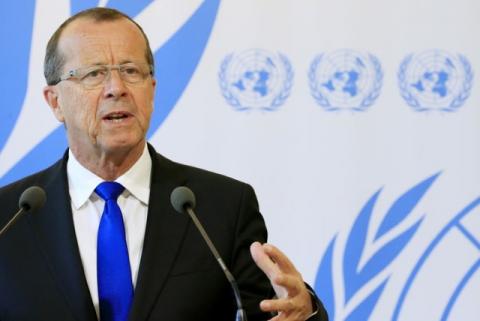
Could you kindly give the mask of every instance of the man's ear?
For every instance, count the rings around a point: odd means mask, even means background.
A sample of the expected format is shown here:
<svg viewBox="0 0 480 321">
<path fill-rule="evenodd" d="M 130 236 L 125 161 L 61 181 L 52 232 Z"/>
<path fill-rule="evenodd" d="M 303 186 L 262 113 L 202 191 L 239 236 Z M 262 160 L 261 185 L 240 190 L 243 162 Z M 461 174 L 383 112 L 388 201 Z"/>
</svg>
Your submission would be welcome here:
<svg viewBox="0 0 480 321">
<path fill-rule="evenodd" d="M 58 88 L 55 86 L 46 86 L 43 90 L 43 94 L 46 101 L 47 102 L 58 121 L 63 122 L 64 122 L 64 118 L 63 111 L 60 105 L 59 100 L 59 95 Z"/>
</svg>

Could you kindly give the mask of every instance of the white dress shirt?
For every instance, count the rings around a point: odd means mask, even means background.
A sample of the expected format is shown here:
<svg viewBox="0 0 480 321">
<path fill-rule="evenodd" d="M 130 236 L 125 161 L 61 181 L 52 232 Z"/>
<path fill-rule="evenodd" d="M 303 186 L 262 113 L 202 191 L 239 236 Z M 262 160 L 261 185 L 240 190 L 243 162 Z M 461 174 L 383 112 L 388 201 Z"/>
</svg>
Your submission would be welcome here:
<svg viewBox="0 0 480 321">
<path fill-rule="evenodd" d="M 67 172 L 75 232 L 86 279 L 97 315 L 99 318 L 99 305 L 97 279 L 97 235 L 100 221 L 103 211 L 105 202 L 94 191 L 97 186 L 105 180 L 97 176 L 81 165 L 70 150 L 67 166 Z M 124 191 L 119 197 L 117 202 L 122 212 L 124 223 L 133 284 L 135 288 L 143 246 L 147 217 L 148 204 L 150 191 L 150 178 L 152 162 L 146 144 L 143 153 L 137 162 L 124 174 L 115 181 L 126 187 Z"/>
</svg>

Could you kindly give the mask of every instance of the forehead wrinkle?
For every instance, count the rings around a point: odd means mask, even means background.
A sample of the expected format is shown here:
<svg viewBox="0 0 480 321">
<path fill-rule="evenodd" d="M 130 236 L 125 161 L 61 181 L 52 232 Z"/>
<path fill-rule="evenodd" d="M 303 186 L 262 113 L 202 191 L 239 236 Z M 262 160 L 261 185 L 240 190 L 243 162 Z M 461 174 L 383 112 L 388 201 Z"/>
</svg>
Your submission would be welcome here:
<svg viewBox="0 0 480 321">
<path fill-rule="evenodd" d="M 73 34 L 65 37 L 59 47 L 65 58 L 65 65 L 90 65 L 105 64 L 106 60 L 104 57 L 107 57 L 104 43 L 91 35 L 83 34 Z M 91 50 L 83 51 L 80 55 L 77 49 L 80 48 L 79 43 L 81 43 L 81 47 L 87 47 Z M 113 52 L 110 49 L 109 52 Z"/>
<path fill-rule="evenodd" d="M 120 64 L 130 62 L 145 62 L 145 42 L 143 37 L 136 27 L 128 21 L 118 20 L 106 22 L 94 22 L 81 19 L 78 21 L 74 22 L 63 31 L 58 48 L 65 57 L 65 65 L 68 69 L 87 65 L 110 64 Z M 117 26 L 124 32 L 109 34 L 112 31 L 116 30 L 111 27 L 113 24 L 127 22 L 127 24 Z M 82 48 L 88 48 L 88 50 L 82 50 Z M 130 28 L 129 24 L 133 27 Z"/>
</svg>

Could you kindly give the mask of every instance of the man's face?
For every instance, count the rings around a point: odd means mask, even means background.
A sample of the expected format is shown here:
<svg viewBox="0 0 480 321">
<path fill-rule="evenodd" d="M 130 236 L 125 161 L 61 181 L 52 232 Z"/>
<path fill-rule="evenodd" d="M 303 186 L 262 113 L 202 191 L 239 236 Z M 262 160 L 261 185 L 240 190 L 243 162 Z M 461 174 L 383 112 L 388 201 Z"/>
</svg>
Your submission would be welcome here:
<svg viewBox="0 0 480 321">
<path fill-rule="evenodd" d="M 142 150 L 145 143 L 145 136 L 149 126 L 153 103 L 155 80 L 148 75 L 142 83 L 132 84 L 124 82 L 121 78 L 118 70 L 113 69 L 103 84 L 94 88 L 86 88 L 81 81 L 74 79 L 65 80 L 54 86 L 47 86 L 43 92 L 57 119 L 65 124 L 70 147 L 77 157 L 99 157 L 120 152 L 126 152 Z M 62 75 L 71 70 L 96 65 L 109 65 L 129 63 L 146 63 L 146 44 L 141 33 L 135 25 L 126 19 L 122 19 L 105 22 L 95 22 L 87 18 L 80 18 L 69 25 L 63 32 L 59 41 L 58 49 L 65 59 Z"/>
</svg>

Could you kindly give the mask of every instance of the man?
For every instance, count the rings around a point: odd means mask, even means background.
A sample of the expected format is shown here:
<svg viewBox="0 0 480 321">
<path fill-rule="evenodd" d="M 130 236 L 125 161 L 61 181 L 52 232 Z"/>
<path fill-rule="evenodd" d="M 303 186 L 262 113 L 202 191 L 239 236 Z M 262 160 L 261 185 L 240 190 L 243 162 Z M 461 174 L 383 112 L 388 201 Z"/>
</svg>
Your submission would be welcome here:
<svg viewBox="0 0 480 321">
<path fill-rule="evenodd" d="M 266 244 L 266 231 L 252 187 L 223 176 L 172 162 L 158 154 L 145 140 L 152 112 L 155 86 L 153 59 L 148 40 L 140 26 L 123 14 L 112 9 L 96 8 L 79 13 L 63 23 L 49 41 L 45 61 L 45 75 L 48 85 L 44 90 L 44 95 L 56 118 L 65 125 L 69 148 L 63 159 L 45 170 L 0 189 L 0 203 L 3 209 L 0 219 L 2 226 L 9 218 L 5 213 L 14 213 L 16 201 L 23 190 L 32 185 L 40 185 L 48 194 L 47 204 L 36 213 L 23 218 L 0 240 L 0 320 L 138 320 L 233 320 L 236 308 L 230 287 L 213 257 L 186 215 L 175 214 L 169 200 L 171 191 L 180 184 L 190 187 L 196 194 L 200 218 L 237 281 L 249 320 L 264 320 L 275 315 L 272 320 L 327 320 L 326 314 L 320 302 L 307 288 L 299 273 L 285 255 L 273 246 Z"/>
</svg>

